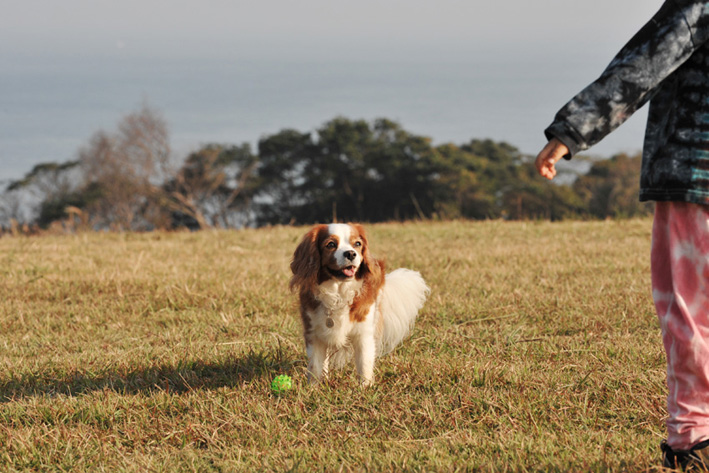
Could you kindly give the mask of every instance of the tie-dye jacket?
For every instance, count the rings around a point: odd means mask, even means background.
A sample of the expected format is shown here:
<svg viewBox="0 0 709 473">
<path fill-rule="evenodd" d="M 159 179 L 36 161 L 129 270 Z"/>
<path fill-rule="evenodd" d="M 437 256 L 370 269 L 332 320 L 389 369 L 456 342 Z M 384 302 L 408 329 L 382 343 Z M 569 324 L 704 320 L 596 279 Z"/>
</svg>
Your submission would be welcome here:
<svg viewBox="0 0 709 473">
<path fill-rule="evenodd" d="M 599 78 L 583 90 L 558 112 L 553 122 L 545 131 L 547 138 L 556 137 L 570 149 L 567 159 L 577 152 L 587 149 L 615 129 L 646 102 L 651 100 L 644 145 L 640 190 L 640 201 L 685 201 L 709 205 L 709 1 L 666 0 L 658 12 L 622 49 Z"/>
</svg>

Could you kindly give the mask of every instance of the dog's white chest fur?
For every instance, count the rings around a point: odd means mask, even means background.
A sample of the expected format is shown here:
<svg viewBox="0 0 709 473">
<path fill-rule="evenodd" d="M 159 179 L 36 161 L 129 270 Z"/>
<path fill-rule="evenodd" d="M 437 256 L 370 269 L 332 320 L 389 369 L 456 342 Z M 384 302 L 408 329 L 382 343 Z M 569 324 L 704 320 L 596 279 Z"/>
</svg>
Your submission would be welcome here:
<svg viewBox="0 0 709 473">
<path fill-rule="evenodd" d="M 318 286 L 315 297 L 321 304 L 314 312 L 311 319 L 313 334 L 322 341 L 332 348 L 340 348 L 348 344 L 348 338 L 370 332 L 373 325 L 373 319 L 370 312 L 375 309 L 373 305 L 367 318 L 362 322 L 357 323 L 350 320 L 350 307 L 352 303 L 362 286 L 361 281 L 345 281 L 329 280 Z"/>
</svg>

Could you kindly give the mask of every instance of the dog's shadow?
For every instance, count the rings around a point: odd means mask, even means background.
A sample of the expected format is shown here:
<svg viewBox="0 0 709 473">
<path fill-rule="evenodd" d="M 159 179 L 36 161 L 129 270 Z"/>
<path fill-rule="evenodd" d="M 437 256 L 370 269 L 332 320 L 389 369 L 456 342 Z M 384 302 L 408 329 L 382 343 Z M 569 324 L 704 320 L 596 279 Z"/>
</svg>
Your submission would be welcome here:
<svg viewBox="0 0 709 473">
<path fill-rule="evenodd" d="M 62 395 L 75 396 L 106 390 L 128 395 L 160 392 L 183 393 L 195 390 L 209 390 L 225 387 L 238 387 L 259 377 L 270 380 L 274 374 L 293 374 L 303 361 L 296 361 L 279 346 L 276 350 L 252 351 L 239 357 L 206 362 L 201 360 L 182 359 L 175 363 L 123 369 L 103 370 L 96 372 L 85 370 L 58 371 L 49 369 L 43 372 L 27 374 L 19 376 L 0 377 L 0 403 L 5 403 L 24 398 L 32 397 Z"/>
</svg>

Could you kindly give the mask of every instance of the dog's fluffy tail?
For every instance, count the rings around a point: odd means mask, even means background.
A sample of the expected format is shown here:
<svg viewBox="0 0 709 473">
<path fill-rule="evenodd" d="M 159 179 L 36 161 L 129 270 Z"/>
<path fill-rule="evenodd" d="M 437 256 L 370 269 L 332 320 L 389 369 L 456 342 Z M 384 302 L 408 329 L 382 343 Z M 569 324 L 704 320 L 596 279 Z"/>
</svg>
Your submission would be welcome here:
<svg viewBox="0 0 709 473">
<path fill-rule="evenodd" d="M 390 352 L 410 334 L 419 311 L 423 306 L 430 290 L 419 273 L 408 269 L 401 268 L 387 274 L 379 303 L 379 309 L 382 319 L 382 332 L 378 352 L 380 356 Z"/>
</svg>

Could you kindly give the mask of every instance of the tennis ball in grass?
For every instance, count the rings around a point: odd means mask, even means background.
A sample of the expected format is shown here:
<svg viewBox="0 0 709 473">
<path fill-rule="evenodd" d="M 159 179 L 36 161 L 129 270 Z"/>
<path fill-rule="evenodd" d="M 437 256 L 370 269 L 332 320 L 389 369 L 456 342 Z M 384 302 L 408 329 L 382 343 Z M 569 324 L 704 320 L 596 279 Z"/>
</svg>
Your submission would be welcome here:
<svg viewBox="0 0 709 473">
<path fill-rule="evenodd" d="M 292 379 L 287 375 L 277 375 L 273 380 L 271 384 L 271 389 L 272 393 L 276 395 L 280 395 L 292 388 Z"/>
</svg>

